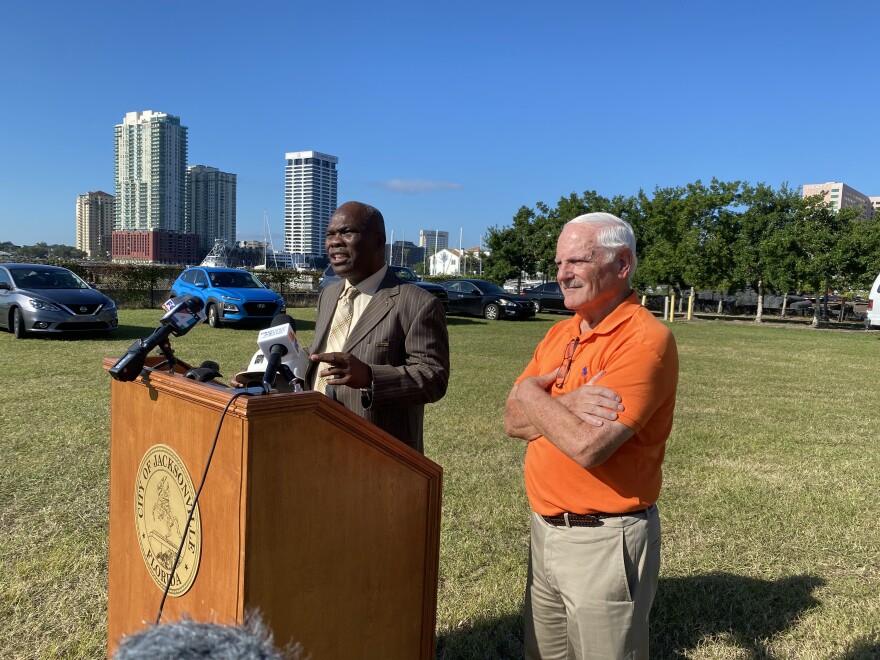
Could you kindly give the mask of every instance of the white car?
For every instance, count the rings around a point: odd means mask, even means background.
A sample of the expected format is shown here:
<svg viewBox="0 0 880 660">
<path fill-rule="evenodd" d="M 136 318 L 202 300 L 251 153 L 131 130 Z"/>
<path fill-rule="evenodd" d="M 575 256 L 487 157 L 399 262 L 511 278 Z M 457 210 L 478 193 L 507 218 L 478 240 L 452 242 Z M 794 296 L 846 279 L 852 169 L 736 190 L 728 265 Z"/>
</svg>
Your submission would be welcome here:
<svg viewBox="0 0 880 660">
<path fill-rule="evenodd" d="M 878 275 L 871 287 L 869 294 L 869 299 L 866 320 L 866 325 L 869 329 L 873 327 L 880 327 L 880 275 Z"/>
</svg>

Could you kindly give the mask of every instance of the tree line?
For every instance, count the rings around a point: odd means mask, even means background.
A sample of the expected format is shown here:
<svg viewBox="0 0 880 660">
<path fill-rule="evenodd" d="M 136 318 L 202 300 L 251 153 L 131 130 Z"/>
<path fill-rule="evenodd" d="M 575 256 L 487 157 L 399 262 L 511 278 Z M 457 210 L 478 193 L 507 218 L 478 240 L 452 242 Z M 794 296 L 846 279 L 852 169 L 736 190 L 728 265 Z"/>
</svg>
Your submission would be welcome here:
<svg viewBox="0 0 880 660">
<path fill-rule="evenodd" d="M 489 228 L 486 244 L 491 251 L 483 269 L 486 276 L 498 282 L 540 273 L 550 280 L 555 276 L 555 242 L 565 222 L 581 214 L 601 211 L 615 214 L 631 224 L 637 237 L 638 268 L 633 283 L 637 289 L 707 290 L 729 292 L 751 289 L 758 294 L 757 320 L 761 320 L 764 292 L 815 294 L 817 301 L 831 290 L 850 298 L 869 287 L 880 270 L 880 219 L 864 218 L 860 209 L 846 208 L 835 212 L 820 195 L 802 198 L 799 190 L 782 183 L 778 189 L 763 183 L 724 182 L 713 178 L 707 186 L 699 180 L 684 186 L 655 188 L 652 196 L 641 190 L 634 196 L 603 197 L 594 190 L 561 198 L 554 208 L 540 201 L 532 208 L 522 206 L 513 217 L 511 226 Z"/>
<path fill-rule="evenodd" d="M 6 253 L 21 259 L 36 259 L 40 260 L 59 259 L 85 259 L 86 253 L 74 247 L 60 244 L 49 244 L 42 242 L 32 245 L 28 245 L 18 246 L 8 241 L 4 241 L 0 243 L 0 253 Z"/>
</svg>

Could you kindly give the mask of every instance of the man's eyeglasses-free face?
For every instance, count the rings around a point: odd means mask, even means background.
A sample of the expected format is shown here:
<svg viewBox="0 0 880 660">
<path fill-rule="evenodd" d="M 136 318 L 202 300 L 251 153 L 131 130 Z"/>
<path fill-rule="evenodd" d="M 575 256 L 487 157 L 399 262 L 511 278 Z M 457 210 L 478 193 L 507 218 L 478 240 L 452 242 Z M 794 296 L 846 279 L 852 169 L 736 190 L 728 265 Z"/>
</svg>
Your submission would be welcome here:
<svg viewBox="0 0 880 660">
<path fill-rule="evenodd" d="M 579 343 L 579 338 L 577 337 L 570 341 L 566 348 L 563 361 L 556 374 L 556 378 L 555 387 L 559 389 L 563 387 L 571 367 L 571 365 L 575 351 Z"/>
</svg>

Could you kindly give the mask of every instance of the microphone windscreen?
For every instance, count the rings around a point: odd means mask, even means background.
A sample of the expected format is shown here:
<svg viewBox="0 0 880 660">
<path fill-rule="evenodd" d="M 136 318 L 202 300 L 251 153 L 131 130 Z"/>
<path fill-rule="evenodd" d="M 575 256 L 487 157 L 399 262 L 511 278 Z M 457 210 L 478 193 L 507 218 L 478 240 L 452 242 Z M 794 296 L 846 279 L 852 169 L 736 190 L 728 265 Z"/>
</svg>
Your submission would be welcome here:
<svg viewBox="0 0 880 660">
<path fill-rule="evenodd" d="M 199 382 L 207 382 L 222 376 L 219 372 L 209 368 L 200 367 L 191 369 L 185 373 L 184 377 L 186 378 L 195 380 Z"/>
<path fill-rule="evenodd" d="M 296 332 L 296 324 L 295 320 L 289 314 L 283 313 L 275 316 L 271 322 L 270 327 L 281 326 L 279 325 L 289 324 L 294 332 Z"/>
<path fill-rule="evenodd" d="M 220 366 L 217 362 L 210 360 L 204 360 L 200 366 L 200 368 L 211 369 L 209 370 L 215 371 L 219 374 L 220 370 Z"/>
<path fill-rule="evenodd" d="M 190 296 L 186 302 L 186 306 L 194 315 L 201 311 L 204 307 L 204 301 L 199 298 L 195 296 Z"/>
</svg>

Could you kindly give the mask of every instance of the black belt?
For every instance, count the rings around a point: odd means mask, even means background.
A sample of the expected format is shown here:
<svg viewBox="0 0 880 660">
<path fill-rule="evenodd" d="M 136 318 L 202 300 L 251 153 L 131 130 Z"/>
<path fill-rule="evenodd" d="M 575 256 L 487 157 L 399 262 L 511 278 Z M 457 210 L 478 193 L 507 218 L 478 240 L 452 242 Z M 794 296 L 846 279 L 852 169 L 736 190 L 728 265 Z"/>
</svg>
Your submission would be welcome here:
<svg viewBox="0 0 880 660">
<path fill-rule="evenodd" d="M 586 527 L 601 526 L 603 519 L 637 515 L 647 512 L 650 507 L 638 510 L 620 513 L 575 514 L 567 512 L 554 516 L 541 516 L 547 523 L 555 526 L 570 527 Z"/>
</svg>

